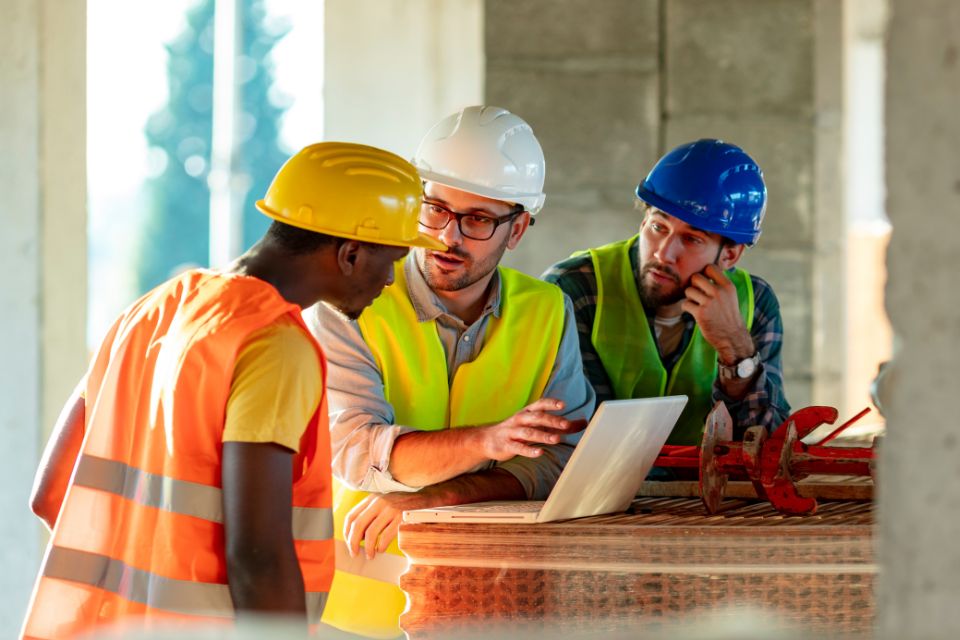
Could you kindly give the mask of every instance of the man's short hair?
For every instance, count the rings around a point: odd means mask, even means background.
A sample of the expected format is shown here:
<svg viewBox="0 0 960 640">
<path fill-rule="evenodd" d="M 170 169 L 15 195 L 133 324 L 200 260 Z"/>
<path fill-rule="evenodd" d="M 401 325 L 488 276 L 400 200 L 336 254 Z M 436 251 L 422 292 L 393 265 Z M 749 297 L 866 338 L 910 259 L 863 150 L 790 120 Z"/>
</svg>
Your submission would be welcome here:
<svg viewBox="0 0 960 640">
<path fill-rule="evenodd" d="M 313 253 L 325 247 L 339 248 L 348 239 L 341 237 L 329 235 L 304 229 L 274 220 L 265 234 L 277 245 L 291 255 L 299 255 Z"/>
</svg>

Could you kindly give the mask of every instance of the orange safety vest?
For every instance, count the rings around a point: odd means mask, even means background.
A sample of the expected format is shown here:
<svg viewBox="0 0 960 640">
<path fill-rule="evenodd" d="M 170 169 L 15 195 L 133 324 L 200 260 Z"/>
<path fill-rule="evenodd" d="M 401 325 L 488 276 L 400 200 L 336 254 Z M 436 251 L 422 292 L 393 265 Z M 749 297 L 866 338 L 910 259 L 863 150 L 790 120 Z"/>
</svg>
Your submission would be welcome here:
<svg viewBox="0 0 960 640">
<path fill-rule="evenodd" d="M 249 335 L 287 314 L 308 334 L 297 305 L 286 302 L 273 287 L 257 278 L 198 270 L 183 274 L 148 293 L 123 314 L 108 334 L 88 371 L 85 400 L 85 436 L 29 606 L 22 633 L 25 638 L 68 638 L 98 625 L 124 620 L 135 625 L 223 623 L 235 616 L 227 581 L 221 490 L 222 434 L 235 359 Z M 334 570 L 331 504 L 330 447 L 325 393 L 305 432 L 294 465 L 292 510 L 295 546 L 304 579 L 310 622 L 319 621 Z M 315 342 L 325 384 L 326 364 L 321 347 Z"/>
</svg>

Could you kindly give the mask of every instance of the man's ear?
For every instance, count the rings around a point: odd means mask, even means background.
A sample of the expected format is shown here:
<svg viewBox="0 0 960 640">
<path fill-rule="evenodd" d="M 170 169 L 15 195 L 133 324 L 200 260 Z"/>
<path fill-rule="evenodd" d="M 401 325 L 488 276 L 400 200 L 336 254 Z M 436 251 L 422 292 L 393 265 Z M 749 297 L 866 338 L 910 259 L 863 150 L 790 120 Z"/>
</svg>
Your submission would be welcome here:
<svg viewBox="0 0 960 640">
<path fill-rule="evenodd" d="M 717 263 L 724 271 L 735 266 L 741 257 L 747 245 L 741 244 L 723 243 Z"/>
<path fill-rule="evenodd" d="M 531 215 L 528 211 L 524 211 L 510 223 L 510 234 L 507 245 L 507 248 L 512 250 L 518 245 L 522 237 L 529 226 L 531 219 Z"/>
<path fill-rule="evenodd" d="M 359 241 L 351 240 L 346 240 L 338 247 L 336 255 L 338 267 L 343 275 L 348 276 L 353 275 L 357 268 L 361 257 L 362 245 Z"/>
</svg>

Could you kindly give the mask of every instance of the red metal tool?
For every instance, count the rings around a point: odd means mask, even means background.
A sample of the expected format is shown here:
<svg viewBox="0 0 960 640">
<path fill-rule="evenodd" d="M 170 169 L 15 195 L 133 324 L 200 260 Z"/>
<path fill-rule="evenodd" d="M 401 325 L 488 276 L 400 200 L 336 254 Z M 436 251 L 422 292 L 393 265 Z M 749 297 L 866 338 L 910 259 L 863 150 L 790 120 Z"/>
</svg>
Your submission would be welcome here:
<svg viewBox="0 0 960 640">
<path fill-rule="evenodd" d="M 806 515 L 815 513 L 817 505 L 816 499 L 799 495 L 795 482 L 813 474 L 825 475 L 872 476 L 876 456 L 875 447 L 826 447 L 827 444 L 870 410 L 865 409 L 815 444 L 805 444 L 802 440 L 821 425 L 835 423 L 838 411 L 832 407 L 812 406 L 794 412 L 781 426 L 769 434 L 764 427 L 756 426 L 747 429 L 741 442 L 733 441 L 733 422 L 724 404 L 719 401 L 707 417 L 701 447 L 666 445 L 655 462 L 655 466 L 698 469 L 701 497 L 708 512 L 715 513 L 720 509 L 729 476 L 750 479 L 759 497 L 768 500 L 779 512 L 790 515 Z"/>
</svg>

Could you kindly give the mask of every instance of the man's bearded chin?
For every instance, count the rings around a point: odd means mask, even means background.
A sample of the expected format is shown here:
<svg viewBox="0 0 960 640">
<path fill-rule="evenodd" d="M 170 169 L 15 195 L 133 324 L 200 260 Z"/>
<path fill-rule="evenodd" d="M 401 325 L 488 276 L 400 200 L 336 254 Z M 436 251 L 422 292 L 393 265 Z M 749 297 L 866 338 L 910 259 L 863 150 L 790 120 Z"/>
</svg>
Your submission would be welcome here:
<svg viewBox="0 0 960 640">
<path fill-rule="evenodd" d="M 647 277 L 650 270 L 656 268 L 662 272 L 666 272 L 675 277 L 671 270 L 659 265 L 645 265 L 641 271 L 640 286 L 640 295 L 643 306 L 648 309 L 654 310 L 671 305 L 686 298 L 684 292 L 685 287 L 680 285 L 679 278 L 675 280 L 676 286 L 668 291 L 658 282 L 649 282 Z"/>
</svg>

